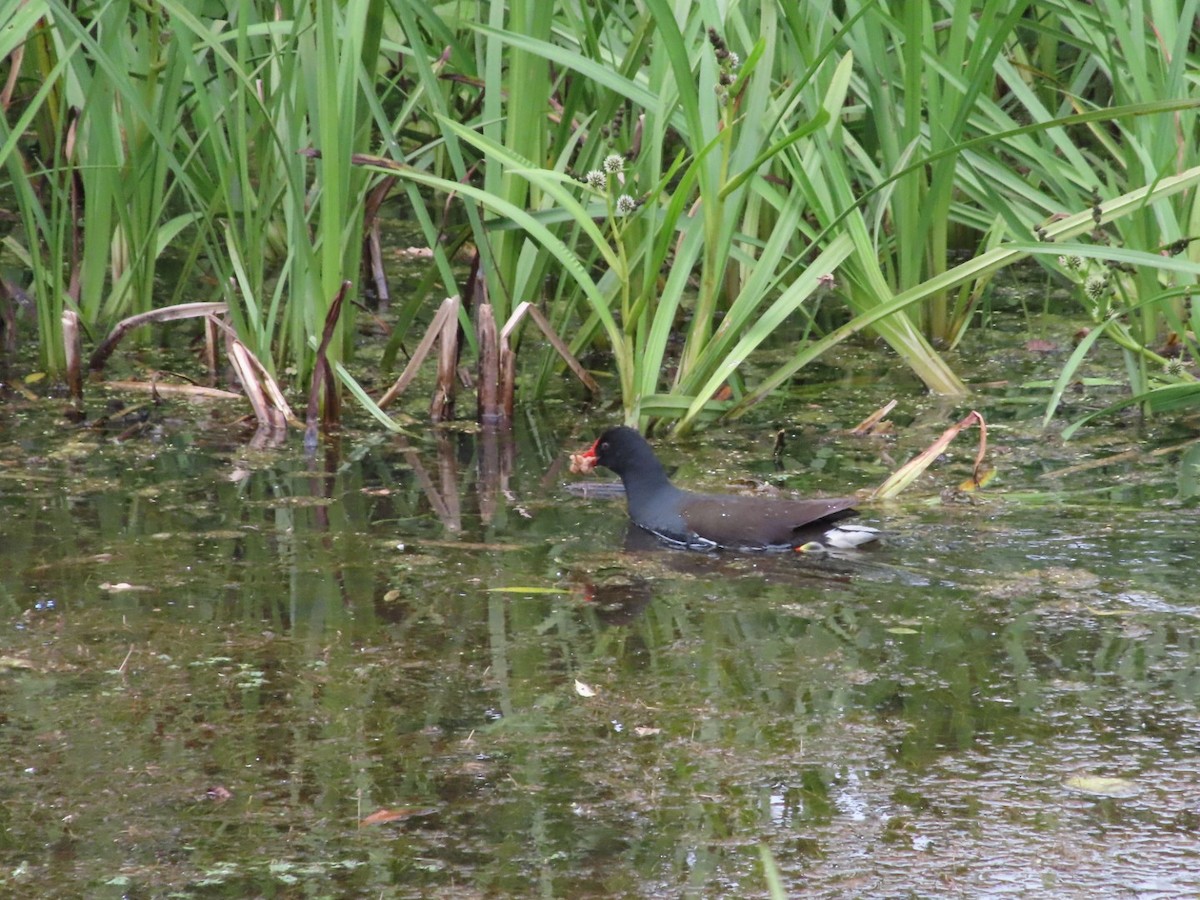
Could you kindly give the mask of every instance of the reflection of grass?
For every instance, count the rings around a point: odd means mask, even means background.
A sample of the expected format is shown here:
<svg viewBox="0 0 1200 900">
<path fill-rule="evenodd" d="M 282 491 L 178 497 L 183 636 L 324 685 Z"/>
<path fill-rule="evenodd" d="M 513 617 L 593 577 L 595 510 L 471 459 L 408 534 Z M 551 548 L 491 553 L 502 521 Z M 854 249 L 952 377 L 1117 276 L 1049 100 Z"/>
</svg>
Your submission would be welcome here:
<svg viewBox="0 0 1200 900">
<path fill-rule="evenodd" d="M 243 664 L 239 667 L 239 671 L 235 677 L 235 682 L 240 689 L 247 690 L 257 688 L 266 684 L 267 680 L 265 672 Z"/>
<path fill-rule="evenodd" d="M 265 671 L 245 662 L 236 662 L 232 658 L 223 656 L 215 656 L 189 662 L 187 666 L 195 668 L 215 668 L 232 670 L 221 673 L 221 677 L 229 677 L 238 688 L 245 690 L 254 689 L 264 686 L 268 681 Z"/>
<path fill-rule="evenodd" d="M 226 884 L 231 880 L 240 876 L 244 866 L 239 864 L 226 862 L 221 862 L 206 868 L 195 883 L 197 887 L 214 887 Z"/>
<path fill-rule="evenodd" d="M 788 894 L 781 874 L 769 847 L 764 844 L 759 846 L 760 861 L 764 871 L 764 877 L 772 900 L 786 900 Z"/>
</svg>

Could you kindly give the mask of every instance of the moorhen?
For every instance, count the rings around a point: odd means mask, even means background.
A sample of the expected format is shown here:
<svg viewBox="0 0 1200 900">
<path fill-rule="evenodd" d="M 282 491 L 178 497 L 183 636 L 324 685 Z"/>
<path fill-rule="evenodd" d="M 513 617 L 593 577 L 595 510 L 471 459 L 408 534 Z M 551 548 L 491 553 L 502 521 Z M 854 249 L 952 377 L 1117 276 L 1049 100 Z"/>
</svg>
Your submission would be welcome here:
<svg viewBox="0 0 1200 900">
<path fill-rule="evenodd" d="M 675 487 L 648 442 L 633 428 L 618 426 L 605 431 L 588 450 L 571 455 L 571 471 L 587 475 L 599 464 L 617 473 L 624 485 L 629 515 L 634 524 L 674 546 L 700 550 L 726 549 L 759 551 L 768 550 L 850 549 L 877 540 L 880 532 L 869 527 L 835 524 L 856 514 L 854 497 L 810 500 L 771 499 L 749 496 L 697 493 Z"/>
</svg>

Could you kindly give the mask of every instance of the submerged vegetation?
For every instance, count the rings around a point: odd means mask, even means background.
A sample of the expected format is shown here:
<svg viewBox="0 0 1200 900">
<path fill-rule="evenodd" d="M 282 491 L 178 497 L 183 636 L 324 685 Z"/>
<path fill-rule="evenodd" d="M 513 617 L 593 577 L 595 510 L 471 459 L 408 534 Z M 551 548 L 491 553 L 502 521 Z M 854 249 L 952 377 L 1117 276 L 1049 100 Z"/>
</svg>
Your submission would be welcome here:
<svg viewBox="0 0 1200 900">
<path fill-rule="evenodd" d="M 353 354 L 356 310 L 388 292 L 377 228 L 381 204 L 398 197 L 431 249 L 425 278 L 385 317 L 392 329 L 387 363 L 445 308 L 458 315 L 458 336 L 439 318 L 447 379 L 457 359 L 480 358 L 480 381 L 510 392 L 518 370 L 526 399 L 541 399 L 568 360 L 602 360 L 628 423 L 664 419 L 680 430 L 713 416 L 736 417 L 832 347 L 870 328 L 935 392 L 963 395 L 970 373 L 956 372 L 943 355 L 979 324 L 986 287 L 996 270 L 1031 256 L 1057 281 L 1076 285 L 1077 310 L 1094 324 L 1065 364 L 1045 418 L 1098 339 L 1121 346 L 1133 401 L 1164 410 L 1200 401 L 1195 379 L 1200 311 L 1190 297 L 1200 274 L 1200 48 L 1195 40 L 1198 0 L 1138 4 L 1000 0 L 961 4 L 824 3 L 735 5 L 614 2 L 470 4 L 357 0 L 270 4 L 25 1 L 1 11 L 0 196 L 16 207 L 3 229 L 3 303 L 34 309 L 43 366 L 63 373 L 75 321 L 97 342 L 122 318 L 190 300 L 224 304 L 224 319 L 269 386 L 279 377 L 300 391 L 323 374 L 385 422 L 391 421 L 343 364 Z M 796 340 L 794 352 L 749 376 L 745 365 L 766 341 Z M 553 342 L 521 349 L 518 325 L 530 307 Z M 340 393 L 323 386 L 326 411 Z"/>
</svg>

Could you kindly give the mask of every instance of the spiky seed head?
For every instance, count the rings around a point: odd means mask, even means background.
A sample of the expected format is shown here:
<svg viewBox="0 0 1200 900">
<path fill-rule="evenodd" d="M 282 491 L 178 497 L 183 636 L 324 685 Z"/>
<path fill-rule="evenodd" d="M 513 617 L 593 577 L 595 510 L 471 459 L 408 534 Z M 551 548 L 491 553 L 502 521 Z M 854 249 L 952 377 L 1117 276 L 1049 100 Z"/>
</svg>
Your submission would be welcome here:
<svg viewBox="0 0 1200 900">
<path fill-rule="evenodd" d="M 1100 299 L 1108 292 L 1109 282 L 1106 276 L 1102 275 L 1091 275 L 1084 281 L 1084 291 L 1091 300 L 1096 301 Z"/>
<path fill-rule="evenodd" d="M 1172 357 L 1165 360 L 1163 365 L 1163 369 L 1166 374 L 1170 376 L 1175 377 L 1182 375 L 1187 371 L 1187 364 L 1182 357 Z"/>
<path fill-rule="evenodd" d="M 622 172 L 624 168 L 624 157 L 618 154 L 611 154 L 606 156 L 603 162 L 603 168 L 606 173 L 615 174 Z"/>
<path fill-rule="evenodd" d="M 587 172 L 584 181 L 589 187 L 595 190 L 604 190 L 607 185 L 607 175 L 602 170 L 591 170 Z"/>
<path fill-rule="evenodd" d="M 631 195 L 623 194 L 617 198 L 616 209 L 618 214 L 623 216 L 628 215 L 636 210 L 638 205 L 636 200 Z"/>
</svg>

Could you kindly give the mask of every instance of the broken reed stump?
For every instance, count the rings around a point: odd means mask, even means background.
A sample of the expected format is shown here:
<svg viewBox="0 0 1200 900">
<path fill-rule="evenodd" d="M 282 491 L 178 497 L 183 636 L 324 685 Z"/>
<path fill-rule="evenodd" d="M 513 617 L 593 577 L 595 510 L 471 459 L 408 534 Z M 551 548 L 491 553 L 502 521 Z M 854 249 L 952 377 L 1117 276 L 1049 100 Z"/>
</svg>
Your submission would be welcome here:
<svg viewBox="0 0 1200 900">
<path fill-rule="evenodd" d="M 475 326 L 479 352 L 476 381 L 478 422 L 487 425 L 507 426 L 512 420 L 515 401 L 515 354 L 511 346 L 511 335 L 526 317 L 531 318 L 577 377 L 593 395 L 599 394 L 599 386 L 558 335 L 544 314 L 530 302 L 519 303 L 504 326 L 498 330 L 493 305 L 485 302 L 476 305 Z M 439 343 L 439 368 L 430 414 L 433 421 L 441 421 L 453 415 L 455 365 L 458 355 L 458 318 L 460 299 L 455 296 L 445 299 L 398 379 L 376 404 L 383 410 L 414 380 L 418 368 L 432 350 L 434 343 Z"/>
<path fill-rule="evenodd" d="M 66 367 L 66 378 L 70 397 L 78 404 L 83 398 L 82 351 L 79 317 L 73 310 L 68 309 L 63 311 L 61 318 Z"/>
<path fill-rule="evenodd" d="M 501 352 L 493 308 L 490 303 L 481 303 L 476 310 L 476 333 L 478 349 L 478 359 L 476 385 L 477 397 L 477 417 L 479 422 L 486 425 L 502 424 L 509 420 L 508 412 L 501 403 Z"/>
<path fill-rule="evenodd" d="M 454 419 L 458 349 L 458 318 L 456 309 L 455 314 L 446 316 L 443 322 L 439 342 L 438 366 L 434 392 L 430 407 L 430 417 L 432 421 L 437 422 Z"/>
<path fill-rule="evenodd" d="M 212 317 L 205 317 L 205 339 L 204 360 L 208 378 L 209 386 L 216 386 L 219 373 L 219 347 L 220 335 L 218 327 Z"/>
<path fill-rule="evenodd" d="M 241 384 L 258 422 L 258 427 L 250 442 L 251 446 L 257 448 L 282 446 L 286 439 L 288 423 L 297 421 L 284 396 L 282 390 L 267 368 L 234 333 L 225 323 L 218 323 L 226 334 L 226 353 L 236 378 Z"/>
</svg>

